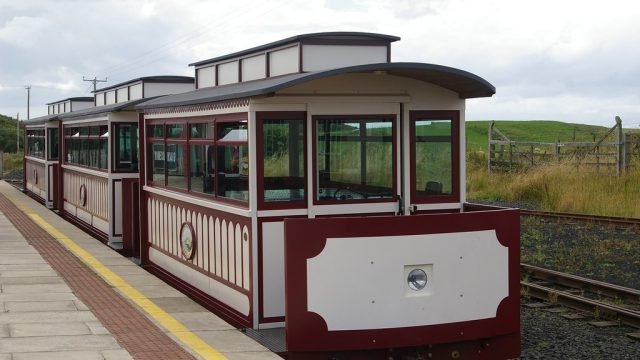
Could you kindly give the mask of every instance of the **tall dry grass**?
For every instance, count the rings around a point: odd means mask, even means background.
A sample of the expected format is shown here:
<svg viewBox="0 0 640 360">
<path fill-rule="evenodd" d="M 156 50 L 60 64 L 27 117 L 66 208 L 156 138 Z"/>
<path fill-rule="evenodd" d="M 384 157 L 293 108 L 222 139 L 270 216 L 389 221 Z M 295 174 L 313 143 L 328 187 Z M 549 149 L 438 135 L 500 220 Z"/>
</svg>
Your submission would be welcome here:
<svg viewBox="0 0 640 360">
<path fill-rule="evenodd" d="M 518 172 L 510 173 L 489 173 L 486 168 L 486 159 L 482 164 L 477 157 L 483 157 L 477 155 L 470 155 L 467 178 L 467 193 L 469 199 L 483 199 L 516 202 L 524 202 L 539 206 L 543 210 L 611 216 L 634 217 L 640 217 L 640 169 L 636 168 L 619 176 L 599 173 L 595 173 L 593 169 L 587 168 L 578 168 L 571 164 L 552 164 Z"/>
</svg>

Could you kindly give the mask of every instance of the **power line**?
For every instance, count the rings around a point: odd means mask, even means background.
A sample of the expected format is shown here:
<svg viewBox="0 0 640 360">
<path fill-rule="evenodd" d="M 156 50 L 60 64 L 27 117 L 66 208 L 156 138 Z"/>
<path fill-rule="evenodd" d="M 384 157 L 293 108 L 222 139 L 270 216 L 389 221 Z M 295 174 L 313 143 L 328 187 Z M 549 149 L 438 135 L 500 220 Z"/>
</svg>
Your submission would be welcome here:
<svg viewBox="0 0 640 360">
<path fill-rule="evenodd" d="M 99 82 L 107 82 L 107 80 L 106 76 L 104 80 L 98 80 L 97 77 L 95 77 L 92 79 L 85 79 L 84 75 L 83 77 L 83 81 L 92 82 L 93 84 L 93 90 L 94 94 L 97 88 L 96 84 Z"/>
</svg>

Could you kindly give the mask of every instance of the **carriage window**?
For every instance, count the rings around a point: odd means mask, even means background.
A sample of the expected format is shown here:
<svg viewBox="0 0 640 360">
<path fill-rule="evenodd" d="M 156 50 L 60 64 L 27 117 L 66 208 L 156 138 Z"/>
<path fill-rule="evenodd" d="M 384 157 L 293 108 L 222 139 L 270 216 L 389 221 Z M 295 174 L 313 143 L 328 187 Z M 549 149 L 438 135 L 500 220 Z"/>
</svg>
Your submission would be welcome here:
<svg viewBox="0 0 640 360">
<path fill-rule="evenodd" d="M 415 167 L 416 171 L 415 182 L 416 191 L 419 196 L 448 195 L 452 195 L 452 147 L 451 120 L 445 119 L 440 120 L 415 120 Z"/>
<path fill-rule="evenodd" d="M 164 143 L 153 143 L 149 145 L 149 149 L 148 153 L 152 154 L 149 158 L 151 163 L 149 164 L 148 179 L 159 185 L 165 185 L 165 158 Z"/>
<path fill-rule="evenodd" d="M 263 160 L 264 201 L 270 202 L 305 200 L 305 170 L 304 147 L 304 136 L 305 132 L 304 119 L 300 120 L 266 120 L 262 123 L 263 145 Z"/>
<path fill-rule="evenodd" d="M 35 157 L 44 158 L 45 142 L 45 133 L 44 129 L 40 129 L 36 130 L 26 130 L 26 151 L 27 155 Z"/>
<path fill-rule="evenodd" d="M 460 188 L 459 169 L 459 111 L 412 111 L 410 115 L 411 151 L 411 189 L 412 202 L 424 203 L 447 202 L 459 201 Z"/>
<path fill-rule="evenodd" d="M 107 124 L 99 126 L 65 127 L 65 158 L 66 163 L 76 165 L 97 169 L 108 169 L 108 142 L 109 133 Z"/>
<path fill-rule="evenodd" d="M 230 122 L 220 124 L 218 133 L 219 137 L 217 143 L 217 159 L 218 173 L 216 174 L 217 180 L 217 189 L 216 193 L 220 196 L 236 200 L 249 201 L 249 195 L 248 180 L 249 170 L 247 136 L 247 126 L 246 122 Z"/>
<path fill-rule="evenodd" d="M 169 186 L 179 188 L 186 190 L 188 189 L 187 184 L 187 179 L 184 170 L 184 144 L 177 144 L 169 143 L 166 148 L 166 162 L 167 184 Z"/>
<path fill-rule="evenodd" d="M 190 157 L 190 187 L 191 191 L 207 194 L 214 194 L 215 160 L 215 156 L 214 152 L 215 148 L 213 144 L 192 144 L 189 151 Z"/>
<path fill-rule="evenodd" d="M 365 119 L 360 118 L 334 119 L 323 118 L 315 120 L 316 128 L 316 175 L 317 185 L 316 200 L 350 200 L 383 199 L 393 197 L 394 189 L 393 171 L 395 164 L 393 145 L 394 124 L 390 118 Z"/>
<path fill-rule="evenodd" d="M 113 167 L 117 170 L 130 170 L 135 171 L 138 167 L 138 126 L 134 123 L 128 123 L 124 124 L 114 124 L 114 162 Z"/>
<path fill-rule="evenodd" d="M 58 128 L 48 128 L 47 131 L 47 136 L 48 156 L 49 160 L 58 160 L 59 133 Z"/>
<path fill-rule="evenodd" d="M 163 186 L 196 194 L 203 194 L 248 202 L 249 198 L 248 164 L 247 121 L 225 121 L 224 117 L 218 121 L 212 117 L 207 122 L 199 119 L 195 123 L 151 124 L 147 126 L 149 133 L 148 146 L 149 150 L 148 179 L 155 186 Z"/>
</svg>

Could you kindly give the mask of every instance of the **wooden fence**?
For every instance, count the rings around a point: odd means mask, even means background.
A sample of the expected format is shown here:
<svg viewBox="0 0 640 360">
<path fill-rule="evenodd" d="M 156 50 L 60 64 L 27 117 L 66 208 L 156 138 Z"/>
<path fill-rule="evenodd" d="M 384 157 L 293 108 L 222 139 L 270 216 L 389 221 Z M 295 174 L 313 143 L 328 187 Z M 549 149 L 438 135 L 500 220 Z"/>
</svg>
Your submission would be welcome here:
<svg viewBox="0 0 640 360">
<path fill-rule="evenodd" d="M 488 134 L 489 153 L 488 162 L 488 171 L 511 171 L 535 166 L 552 162 L 561 163 L 568 163 L 578 166 L 586 166 L 592 168 L 597 172 L 604 172 L 618 175 L 622 172 L 626 171 L 632 166 L 637 166 L 640 159 L 640 133 L 625 133 L 622 127 L 622 120 L 616 116 L 616 124 L 601 137 L 591 142 L 564 142 L 556 141 L 552 143 L 544 142 L 512 141 L 495 126 L 495 122 L 490 123 Z"/>
</svg>

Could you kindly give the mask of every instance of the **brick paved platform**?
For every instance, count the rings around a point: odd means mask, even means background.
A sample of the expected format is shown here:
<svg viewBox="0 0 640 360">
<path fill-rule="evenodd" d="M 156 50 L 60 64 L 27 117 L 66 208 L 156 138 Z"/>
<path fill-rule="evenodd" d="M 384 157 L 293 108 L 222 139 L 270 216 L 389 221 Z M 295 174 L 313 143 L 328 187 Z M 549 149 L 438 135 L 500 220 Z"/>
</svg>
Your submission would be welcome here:
<svg viewBox="0 0 640 360">
<path fill-rule="evenodd" d="M 6 183 L 0 180 L 0 360 L 39 359 L 195 359 L 281 359 L 274 354 L 146 271 L 64 220 Z M 104 271 L 114 275 L 105 279 Z"/>
</svg>

